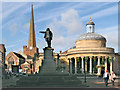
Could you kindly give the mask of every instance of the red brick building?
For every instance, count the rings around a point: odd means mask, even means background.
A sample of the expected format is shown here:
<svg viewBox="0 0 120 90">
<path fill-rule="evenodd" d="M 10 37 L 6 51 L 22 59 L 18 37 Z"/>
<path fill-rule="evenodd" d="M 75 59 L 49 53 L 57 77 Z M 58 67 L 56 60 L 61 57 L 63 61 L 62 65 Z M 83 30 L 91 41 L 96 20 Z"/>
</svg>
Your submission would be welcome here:
<svg viewBox="0 0 120 90">
<path fill-rule="evenodd" d="M 11 52 L 6 56 L 5 61 L 5 65 L 6 63 L 7 67 L 6 71 L 11 71 L 16 73 L 20 73 L 19 72 L 20 65 L 24 63 L 25 62 L 25 58 L 21 55 L 17 53 L 13 52 Z"/>
<path fill-rule="evenodd" d="M 0 62 L 1 64 L 5 64 L 5 57 L 6 49 L 4 44 L 0 44 Z"/>
</svg>

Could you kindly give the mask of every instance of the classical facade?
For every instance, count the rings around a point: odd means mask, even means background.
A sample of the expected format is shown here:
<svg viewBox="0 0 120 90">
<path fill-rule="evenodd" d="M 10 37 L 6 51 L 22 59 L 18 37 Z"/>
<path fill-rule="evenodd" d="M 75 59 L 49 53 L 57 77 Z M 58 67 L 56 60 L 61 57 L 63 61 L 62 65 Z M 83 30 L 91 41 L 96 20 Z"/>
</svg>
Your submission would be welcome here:
<svg viewBox="0 0 120 90">
<path fill-rule="evenodd" d="M 102 70 L 105 70 L 103 71 L 109 70 L 110 73 L 113 69 L 113 64 L 115 57 L 114 49 L 112 48 L 106 47 L 106 38 L 99 34 L 95 33 L 95 25 L 93 21 L 91 21 L 91 17 L 90 19 L 87 23 L 86 25 L 87 33 L 84 34 L 79 37 L 76 41 L 76 46 L 70 49 L 65 52 L 60 54 L 60 59 L 63 59 L 69 63 L 69 67 L 71 67 L 69 71 L 73 71 L 69 73 L 75 73 L 75 74 L 84 72 L 84 71 L 89 73 L 92 74 L 100 75 Z M 71 63 L 73 64 L 70 64 Z"/>
</svg>

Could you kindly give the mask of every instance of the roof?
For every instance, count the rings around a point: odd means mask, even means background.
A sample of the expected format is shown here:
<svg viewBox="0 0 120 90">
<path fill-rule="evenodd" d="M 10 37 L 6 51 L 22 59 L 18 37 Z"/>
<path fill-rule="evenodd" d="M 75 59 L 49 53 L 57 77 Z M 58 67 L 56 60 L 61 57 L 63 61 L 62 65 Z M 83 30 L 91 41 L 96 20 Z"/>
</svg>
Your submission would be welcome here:
<svg viewBox="0 0 120 90">
<path fill-rule="evenodd" d="M 91 19 L 90 21 L 88 21 L 86 25 L 95 25 L 93 21 L 92 23 Z"/>
<path fill-rule="evenodd" d="M 95 25 L 93 21 L 91 21 L 91 16 L 90 19 L 87 23 L 86 25 Z"/>
<path fill-rule="evenodd" d="M 106 38 L 99 34 L 95 33 L 88 33 L 81 35 L 77 40 L 77 41 L 82 40 L 105 40 L 106 42 Z"/>
<path fill-rule="evenodd" d="M 13 52 L 16 56 L 20 58 L 25 59 L 23 56 L 15 52 Z"/>
<path fill-rule="evenodd" d="M 74 46 L 69 49 L 73 49 L 77 47 L 75 46 Z"/>
</svg>

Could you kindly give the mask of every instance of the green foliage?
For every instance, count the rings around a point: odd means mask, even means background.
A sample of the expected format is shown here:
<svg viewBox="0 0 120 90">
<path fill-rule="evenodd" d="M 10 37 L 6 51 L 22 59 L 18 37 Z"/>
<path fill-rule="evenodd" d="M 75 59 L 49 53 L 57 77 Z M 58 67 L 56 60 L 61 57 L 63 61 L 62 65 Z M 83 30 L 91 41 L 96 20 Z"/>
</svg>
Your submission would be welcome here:
<svg viewBox="0 0 120 90">
<path fill-rule="evenodd" d="M 71 61 L 72 63 L 72 59 L 70 59 Z"/>
<path fill-rule="evenodd" d="M 96 61 L 97 60 L 97 56 L 94 56 L 93 59 L 93 61 Z"/>
<path fill-rule="evenodd" d="M 117 59 L 114 57 L 113 60 L 114 61 Z"/>
<path fill-rule="evenodd" d="M 105 60 L 105 57 L 102 57 L 102 62 L 106 61 Z"/>
<path fill-rule="evenodd" d="M 108 60 L 109 64 L 111 61 L 110 57 Z"/>
<path fill-rule="evenodd" d="M 77 62 L 80 62 L 80 60 L 81 59 L 77 58 Z"/>
<path fill-rule="evenodd" d="M 86 62 L 88 60 L 88 56 L 86 56 L 85 59 Z"/>
</svg>

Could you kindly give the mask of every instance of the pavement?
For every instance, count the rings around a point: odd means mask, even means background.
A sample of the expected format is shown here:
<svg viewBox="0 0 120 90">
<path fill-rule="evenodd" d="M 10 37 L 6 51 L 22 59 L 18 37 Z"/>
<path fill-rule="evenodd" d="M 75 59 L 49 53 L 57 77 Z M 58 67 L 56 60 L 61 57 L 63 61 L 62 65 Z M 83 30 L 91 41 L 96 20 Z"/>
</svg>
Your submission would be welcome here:
<svg viewBox="0 0 120 90">
<path fill-rule="evenodd" d="M 5 88 L 6 88 L 12 85 L 16 85 L 16 81 L 20 80 L 19 79 L 18 77 L 10 77 L 9 79 L 7 78 L 3 78 L 2 81 L 2 87 Z"/>
<path fill-rule="evenodd" d="M 119 77 L 115 80 L 115 84 L 113 87 L 112 84 L 109 79 L 108 83 L 108 86 L 106 87 L 104 81 L 104 79 L 100 77 L 94 77 L 96 76 L 91 77 L 87 76 L 89 77 L 86 77 L 86 83 L 83 81 L 85 80 L 83 76 L 77 76 L 77 77 L 82 83 L 85 87 L 85 88 L 118 88 L 119 90 L 120 86 L 120 77 Z M 1 87 L 5 87 L 8 88 L 12 86 L 15 86 L 17 81 L 18 81 L 21 79 L 17 77 L 17 78 L 14 77 L 9 79 L 4 79 L 2 80 L 2 84 L 3 86 Z"/>
<path fill-rule="evenodd" d="M 86 80 L 86 84 L 84 81 L 85 81 L 84 77 L 78 77 L 81 81 L 82 79 L 82 83 L 83 82 L 90 87 L 87 88 L 116 88 L 120 88 L 120 76 L 118 79 L 117 77 L 114 83 L 114 86 L 112 86 L 112 84 L 110 80 L 108 82 L 108 86 L 106 87 L 105 84 L 104 79 L 100 77 L 99 78 L 93 77 L 87 77 Z"/>
</svg>

